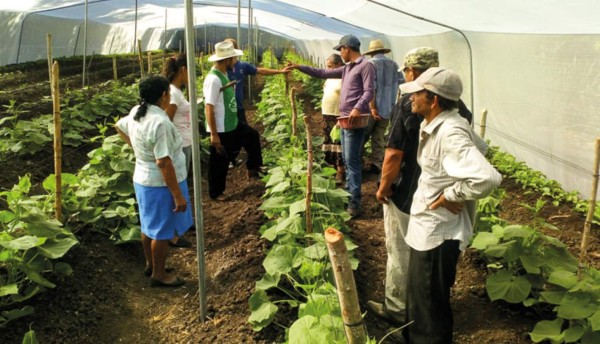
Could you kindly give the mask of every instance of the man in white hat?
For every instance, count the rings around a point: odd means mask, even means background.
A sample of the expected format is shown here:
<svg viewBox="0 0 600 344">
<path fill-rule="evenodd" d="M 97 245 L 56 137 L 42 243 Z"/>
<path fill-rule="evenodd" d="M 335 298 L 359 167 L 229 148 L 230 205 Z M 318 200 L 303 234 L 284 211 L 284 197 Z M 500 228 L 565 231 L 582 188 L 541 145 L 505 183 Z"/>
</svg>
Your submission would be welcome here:
<svg viewBox="0 0 600 344">
<path fill-rule="evenodd" d="M 220 42 L 215 45 L 215 53 L 208 60 L 215 63 L 204 80 L 203 89 L 205 103 L 206 129 L 210 134 L 210 153 L 208 171 L 209 196 L 213 199 L 221 201 L 225 200 L 224 192 L 226 187 L 226 180 L 230 159 L 242 147 L 246 150 L 248 157 L 246 164 L 249 177 L 258 177 L 258 171 L 263 163 L 259 135 L 257 131 L 238 120 L 236 100 L 234 90 L 227 76 L 227 72 L 237 61 L 237 57 L 243 55 L 243 51 L 235 49 L 231 42 Z"/>
<path fill-rule="evenodd" d="M 371 139 L 371 153 L 370 164 L 366 169 L 373 173 L 379 173 L 381 170 L 384 156 L 385 140 L 385 133 L 389 124 L 390 116 L 396 100 L 399 85 L 403 79 L 397 63 L 384 55 L 392 51 L 385 47 L 383 43 L 380 39 L 370 41 L 368 50 L 363 54 L 372 57 L 369 61 L 375 68 L 374 96 L 369 105 L 371 117 L 365 135 L 363 146 Z"/>
<path fill-rule="evenodd" d="M 424 118 L 420 128 L 417 160 L 421 168 L 421 173 L 411 207 L 406 243 L 410 246 L 407 292 L 408 308 L 407 320 L 413 323 L 407 327 L 408 343 L 453 344 L 453 318 L 450 303 L 450 289 L 455 281 L 457 261 L 461 250 L 465 249 L 471 238 L 476 210 L 476 200 L 487 196 L 501 183 L 502 177 L 484 157 L 487 146 L 474 132 L 468 122 L 458 114 L 458 103 L 462 90 L 462 83 L 458 75 L 449 69 L 434 67 L 428 69 L 415 80 L 400 86 L 402 93 L 411 93 L 411 110 Z"/>
</svg>

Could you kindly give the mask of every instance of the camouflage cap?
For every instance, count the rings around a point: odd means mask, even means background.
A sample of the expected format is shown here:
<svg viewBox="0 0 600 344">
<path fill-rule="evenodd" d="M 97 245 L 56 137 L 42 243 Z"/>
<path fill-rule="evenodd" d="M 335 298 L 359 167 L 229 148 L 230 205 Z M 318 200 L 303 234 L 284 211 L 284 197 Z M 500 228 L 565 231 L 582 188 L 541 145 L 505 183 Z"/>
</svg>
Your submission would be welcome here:
<svg viewBox="0 0 600 344">
<path fill-rule="evenodd" d="M 403 70 L 408 67 L 413 68 L 425 69 L 439 66 L 439 61 L 438 52 L 432 48 L 426 47 L 419 47 L 411 50 L 406 54 L 404 58 L 404 62 L 400 69 Z"/>
</svg>

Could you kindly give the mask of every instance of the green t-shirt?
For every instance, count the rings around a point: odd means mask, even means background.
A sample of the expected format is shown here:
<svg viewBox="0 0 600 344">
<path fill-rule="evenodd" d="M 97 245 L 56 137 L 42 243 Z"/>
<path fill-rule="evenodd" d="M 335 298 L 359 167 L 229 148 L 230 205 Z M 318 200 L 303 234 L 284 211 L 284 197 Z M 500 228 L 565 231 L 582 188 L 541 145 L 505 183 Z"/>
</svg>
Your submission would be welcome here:
<svg viewBox="0 0 600 344">
<path fill-rule="evenodd" d="M 203 90 L 206 104 L 210 104 L 214 106 L 215 119 L 218 132 L 229 132 L 235 130 L 238 124 L 237 111 L 237 106 L 233 87 L 230 87 L 220 92 L 221 87 L 227 84 L 229 80 L 225 74 L 214 68 L 212 68 L 209 72 L 205 80 Z M 207 131 L 210 131 L 207 121 L 206 126 Z"/>
</svg>

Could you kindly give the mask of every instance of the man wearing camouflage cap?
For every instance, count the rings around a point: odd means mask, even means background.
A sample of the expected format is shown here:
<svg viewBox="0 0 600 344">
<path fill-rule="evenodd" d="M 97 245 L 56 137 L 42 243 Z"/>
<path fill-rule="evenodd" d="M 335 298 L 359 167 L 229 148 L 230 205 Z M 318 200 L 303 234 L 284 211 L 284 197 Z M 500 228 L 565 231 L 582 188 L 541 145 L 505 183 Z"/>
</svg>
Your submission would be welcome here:
<svg viewBox="0 0 600 344">
<path fill-rule="evenodd" d="M 411 110 L 410 94 L 403 94 L 393 109 L 379 187 L 376 194 L 378 201 L 383 204 L 384 224 L 388 257 L 386 269 L 385 296 L 384 304 L 372 301 L 367 302 L 367 307 L 375 314 L 395 325 L 405 322 L 407 274 L 410 249 L 405 240 L 408 227 L 410 210 L 413 198 L 421 171 L 417 161 L 417 151 L 419 140 L 419 128 L 423 118 Z M 439 66 L 438 51 L 428 47 L 421 47 L 410 50 L 405 56 L 401 69 L 407 82 L 413 81 L 429 68 Z M 470 122 L 472 115 L 461 101 L 458 112 Z"/>
</svg>

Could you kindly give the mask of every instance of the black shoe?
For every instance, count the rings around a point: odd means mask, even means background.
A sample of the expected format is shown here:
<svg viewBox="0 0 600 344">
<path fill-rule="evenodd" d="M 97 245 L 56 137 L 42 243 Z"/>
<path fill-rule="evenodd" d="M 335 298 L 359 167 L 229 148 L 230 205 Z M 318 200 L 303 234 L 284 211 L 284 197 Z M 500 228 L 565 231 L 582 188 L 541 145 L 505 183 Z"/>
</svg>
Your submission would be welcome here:
<svg viewBox="0 0 600 344">
<path fill-rule="evenodd" d="M 352 219 L 354 219 L 358 217 L 361 213 L 361 210 L 358 208 L 353 208 L 349 207 L 348 206 L 347 211 L 350 215 Z"/>
</svg>

